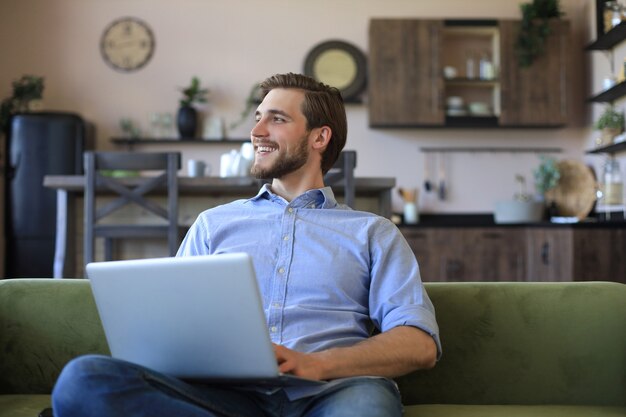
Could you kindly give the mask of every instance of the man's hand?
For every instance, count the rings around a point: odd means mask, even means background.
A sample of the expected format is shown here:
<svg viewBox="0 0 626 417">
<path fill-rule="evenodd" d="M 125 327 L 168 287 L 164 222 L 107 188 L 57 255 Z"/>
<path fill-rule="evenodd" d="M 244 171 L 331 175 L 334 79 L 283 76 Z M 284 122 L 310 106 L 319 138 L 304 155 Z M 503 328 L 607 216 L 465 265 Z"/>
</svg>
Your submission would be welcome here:
<svg viewBox="0 0 626 417">
<path fill-rule="evenodd" d="M 292 350 L 280 345 L 274 345 L 275 352 L 280 372 L 316 380 L 327 380 L 345 377 L 368 375 L 373 376 L 396 377 L 415 370 L 432 368 L 436 363 L 437 348 L 432 337 L 419 329 L 407 326 L 400 326 L 379 334 L 349 347 L 333 348 L 323 351 L 311 353 L 303 353 Z"/>
<path fill-rule="evenodd" d="M 316 380 L 322 379 L 320 364 L 316 359 L 316 355 L 297 352 L 280 345 L 274 344 L 274 349 L 280 373 L 285 373 L 292 374 L 299 377 Z"/>
</svg>

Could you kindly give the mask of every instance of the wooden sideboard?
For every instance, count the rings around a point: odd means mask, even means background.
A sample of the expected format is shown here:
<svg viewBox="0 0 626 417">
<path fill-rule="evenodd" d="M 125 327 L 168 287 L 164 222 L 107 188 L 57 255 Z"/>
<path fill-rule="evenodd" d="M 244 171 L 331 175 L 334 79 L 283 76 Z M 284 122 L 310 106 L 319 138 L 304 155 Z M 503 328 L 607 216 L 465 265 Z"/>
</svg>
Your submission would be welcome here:
<svg viewBox="0 0 626 417">
<path fill-rule="evenodd" d="M 80 176 L 45 176 L 43 185 L 56 190 L 57 198 L 57 224 L 54 265 L 53 273 L 55 278 L 70 277 L 79 277 L 83 275 L 81 246 L 77 242 L 82 242 L 82 197 L 84 189 L 84 178 Z M 233 177 L 229 178 L 209 177 L 192 178 L 188 177 L 179 177 L 180 213 L 180 223 L 190 225 L 201 210 L 239 198 L 249 198 L 255 195 L 263 182 L 249 177 Z M 356 209 L 374 212 L 385 217 L 391 217 L 391 193 L 395 185 L 395 178 L 355 178 Z M 339 184 L 332 187 L 340 203 L 343 196 L 343 186 Z M 138 180 L 130 177 L 123 180 L 125 184 L 132 187 Z M 192 207 L 185 208 L 185 202 L 191 199 L 195 199 Z M 102 196 L 106 198 L 106 192 Z"/>
<path fill-rule="evenodd" d="M 399 227 L 419 261 L 423 281 L 614 281 L 626 283 L 626 224 L 622 222 L 618 225 L 607 223 L 564 225 L 543 224 L 516 226 L 447 227 L 441 226 Z"/>
</svg>

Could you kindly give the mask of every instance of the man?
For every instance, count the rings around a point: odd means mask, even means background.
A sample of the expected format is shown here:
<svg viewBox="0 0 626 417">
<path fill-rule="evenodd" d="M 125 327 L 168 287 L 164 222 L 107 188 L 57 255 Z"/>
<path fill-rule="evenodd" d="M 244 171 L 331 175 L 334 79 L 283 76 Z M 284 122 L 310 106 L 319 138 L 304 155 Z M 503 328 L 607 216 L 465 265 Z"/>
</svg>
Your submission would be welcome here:
<svg viewBox="0 0 626 417">
<path fill-rule="evenodd" d="M 402 412 L 398 389 L 390 378 L 416 370 L 434 366 L 440 348 L 433 306 L 423 288 L 415 257 L 395 226 L 386 219 L 338 205 L 330 188 L 324 187 L 323 176 L 334 164 L 345 143 L 347 132 L 345 111 L 339 91 L 302 75 L 284 74 L 270 77 L 261 84 L 265 97 L 256 112 L 256 123 L 250 134 L 256 156 L 251 172 L 259 178 L 273 178 L 271 185 L 263 186 L 257 196 L 210 209 L 200 214 L 179 249 L 178 256 L 236 252 L 251 253 L 257 273 L 269 330 L 281 372 L 329 382 L 321 387 L 274 389 L 248 388 L 191 384 L 127 363 L 106 357 L 91 356 L 75 359 L 65 368 L 53 392 L 53 404 L 57 416 L 251 416 L 255 415 L 288 416 L 400 416 Z M 370 337 L 372 330 L 380 332 Z"/>
</svg>

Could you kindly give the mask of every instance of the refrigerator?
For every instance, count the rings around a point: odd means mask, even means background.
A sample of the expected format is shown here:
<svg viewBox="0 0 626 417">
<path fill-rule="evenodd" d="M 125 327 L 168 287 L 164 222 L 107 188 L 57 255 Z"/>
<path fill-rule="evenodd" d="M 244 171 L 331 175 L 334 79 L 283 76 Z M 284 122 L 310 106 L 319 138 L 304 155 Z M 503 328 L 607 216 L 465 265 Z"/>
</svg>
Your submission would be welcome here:
<svg viewBox="0 0 626 417">
<path fill-rule="evenodd" d="M 6 146 L 4 213 L 5 237 L 5 272 L 4 276 L 9 278 L 40 277 L 52 277 L 53 273 L 56 227 L 56 191 L 43 187 L 43 180 L 45 175 L 82 175 L 82 157 L 84 150 L 91 149 L 93 135 L 89 126 L 79 115 L 73 113 L 51 112 L 16 114 L 11 120 Z"/>
</svg>

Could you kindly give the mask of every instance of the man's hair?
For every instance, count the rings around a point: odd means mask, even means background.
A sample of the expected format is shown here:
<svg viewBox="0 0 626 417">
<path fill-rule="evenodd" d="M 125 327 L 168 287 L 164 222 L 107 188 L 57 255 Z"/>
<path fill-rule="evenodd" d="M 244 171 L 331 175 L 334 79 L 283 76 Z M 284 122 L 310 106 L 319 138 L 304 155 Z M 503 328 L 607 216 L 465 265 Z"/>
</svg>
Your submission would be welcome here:
<svg viewBox="0 0 626 417">
<path fill-rule="evenodd" d="M 301 110 L 307 121 L 307 130 L 324 126 L 330 127 L 332 135 L 326 149 L 322 155 L 321 169 L 323 174 L 327 173 L 332 167 L 338 158 L 340 153 L 345 145 L 347 136 L 347 122 L 343 99 L 338 89 L 321 83 L 310 77 L 300 74 L 289 73 L 285 74 L 277 74 L 269 77 L 259 84 L 264 98 L 271 90 L 278 88 L 293 89 L 299 89 L 304 91 L 304 99 Z"/>
</svg>

